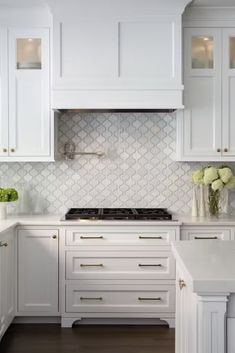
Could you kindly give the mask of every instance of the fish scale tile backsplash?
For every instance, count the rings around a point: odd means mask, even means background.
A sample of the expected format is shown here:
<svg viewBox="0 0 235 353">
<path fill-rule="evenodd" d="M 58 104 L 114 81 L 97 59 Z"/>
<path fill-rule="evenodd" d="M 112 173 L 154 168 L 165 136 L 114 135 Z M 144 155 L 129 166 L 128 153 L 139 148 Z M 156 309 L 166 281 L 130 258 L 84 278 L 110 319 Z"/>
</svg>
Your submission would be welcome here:
<svg viewBox="0 0 235 353">
<path fill-rule="evenodd" d="M 181 163 L 175 162 L 176 145 L 176 121 L 175 114 L 139 113 L 82 113 L 74 115 L 70 113 L 60 116 L 58 123 L 58 151 L 62 152 L 64 143 L 73 140 L 78 151 L 100 151 L 106 154 L 101 159 L 94 156 L 78 156 L 74 161 L 66 161 L 61 158 L 54 163 L 0 163 L 0 186 L 14 186 L 20 191 L 21 201 L 11 207 L 10 212 L 15 213 L 22 212 L 22 200 L 33 213 L 64 214 L 68 207 L 166 207 L 177 213 L 190 213 L 192 188 L 190 177 L 192 170 L 200 167 L 200 163 Z M 230 197 L 231 212 L 235 212 L 235 193 L 231 192 Z"/>
</svg>

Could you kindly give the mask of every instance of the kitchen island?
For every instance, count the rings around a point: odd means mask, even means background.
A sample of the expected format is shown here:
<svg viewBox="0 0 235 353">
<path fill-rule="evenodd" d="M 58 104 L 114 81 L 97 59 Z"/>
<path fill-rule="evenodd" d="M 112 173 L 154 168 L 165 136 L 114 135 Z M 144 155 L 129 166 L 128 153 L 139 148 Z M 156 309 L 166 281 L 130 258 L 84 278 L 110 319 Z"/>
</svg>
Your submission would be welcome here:
<svg viewBox="0 0 235 353">
<path fill-rule="evenodd" d="M 183 241 L 172 244 L 172 248 L 176 261 L 176 266 L 177 270 L 176 277 L 176 353 L 231 353 L 235 351 L 235 299 L 235 243 L 232 241 L 218 241 L 206 240 L 194 242 L 192 241 Z"/>
</svg>

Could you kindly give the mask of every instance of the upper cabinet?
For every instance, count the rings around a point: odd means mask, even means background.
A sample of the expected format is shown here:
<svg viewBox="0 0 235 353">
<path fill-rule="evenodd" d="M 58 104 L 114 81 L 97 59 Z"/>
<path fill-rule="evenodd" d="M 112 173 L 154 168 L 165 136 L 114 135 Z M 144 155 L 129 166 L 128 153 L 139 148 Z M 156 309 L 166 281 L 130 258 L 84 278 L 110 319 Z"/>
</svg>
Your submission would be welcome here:
<svg viewBox="0 0 235 353">
<path fill-rule="evenodd" d="M 22 26 L 21 22 L 17 27 L 10 24 L 17 22 L 10 17 L 6 16 L 7 20 L 5 25 L 0 28 L 0 116 L 0 161 L 52 161 L 54 152 L 53 114 L 51 110 L 50 93 L 50 29 L 45 27 L 39 27 L 37 23 L 33 26 Z M 25 22 L 27 25 L 27 19 L 25 14 Z"/>
<path fill-rule="evenodd" d="M 53 107 L 59 109 L 74 108 L 87 109 L 85 108 L 167 109 L 182 108 L 181 45 L 181 16 L 185 6 L 190 0 L 176 0 L 173 6 L 170 0 L 165 1 L 141 0 L 136 3 L 132 0 L 122 1 L 111 0 L 108 4 L 104 1 L 71 0 L 58 2 L 51 0 L 51 4 L 54 26 L 54 69 L 53 92 Z"/>
<path fill-rule="evenodd" d="M 235 91 L 235 28 L 223 28 L 218 21 L 218 27 L 210 28 L 206 26 L 205 28 L 199 27 L 201 23 L 194 22 L 198 27 L 184 29 L 184 103 L 185 107 L 184 111 L 177 112 L 177 116 L 178 132 L 177 136 L 178 160 L 185 161 L 235 161 L 235 103 L 234 99 Z M 211 24 L 216 25 L 217 24 L 211 20 Z"/>
</svg>

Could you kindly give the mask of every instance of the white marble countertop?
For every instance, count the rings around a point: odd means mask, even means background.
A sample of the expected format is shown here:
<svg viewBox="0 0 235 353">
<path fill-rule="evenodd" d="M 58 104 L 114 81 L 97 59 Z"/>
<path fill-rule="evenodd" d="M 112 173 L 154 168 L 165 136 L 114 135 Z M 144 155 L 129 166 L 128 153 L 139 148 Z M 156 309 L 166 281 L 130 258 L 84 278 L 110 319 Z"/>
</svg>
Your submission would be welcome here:
<svg viewBox="0 0 235 353">
<path fill-rule="evenodd" d="M 107 225 L 113 226 L 115 225 L 124 226 L 169 226 L 220 226 L 235 227 L 235 216 L 228 217 L 223 216 L 219 218 L 201 218 L 186 216 L 175 215 L 173 221 L 91 221 L 87 220 L 75 221 L 63 221 L 61 215 L 40 215 L 36 216 L 28 215 L 21 215 L 23 216 L 15 217 L 9 216 L 7 220 L 0 221 L 0 232 L 2 232 L 18 225 L 32 225 L 59 226 L 57 227 L 66 226 L 87 225 L 91 226 L 102 225 L 108 226 Z"/>
<path fill-rule="evenodd" d="M 122 226 L 179 226 L 183 224 L 179 220 L 167 221 L 104 221 L 85 220 L 73 221 L 68 221 L 62 220 L 61 215 L 40 215 L 38 216 L 29 216 L 9 217 L 8 219 L 0 221 L 0 233 L 16 226 L 31 226 L 29 225 L 42 226 L 75 226 L 115 226 L 113 225 Z"/>
<path fill-rule="evenodd" d="M 186 284 L 190 285 L 193 291 L 197 293 L 235 293 L 235 241 L 205 240 L 200 241 L 183 241 L 172 243 L 172 250 L 177 262 L 187 275 Z"/>
<path fill-rule="evenodd" d="M 8 219 L 0 221 L 0 232 L 5 231 L 18 225 L 33 225 L 38 226 L 42 225 L 49 226 L 74 226 L 80 225 L 82 226 L 87 225 L 91 226 L 102 225 L 108 226 L 107 225 L 113 226 L 116 225 L 123 226 L 121 225 L 128 226 L 181 226 L 235 226 L 235 216 L 227 217 L 223 216 L 219 218 L 193 218 L 189 216 L 185 216 L 175 215 L 173 221 L 91 221 L 87 220 L 73 221 L 63 221 L 61 215 L 28 215 L 23 215 L 16 217 L 9 216 Z"/>
<path fill-rule="evenodd" d="M 198 217 L 194 217 L 183 215 L 177 215 L 179 216 L 175 216 L 176 218 L 180 220 L 183 226 L 235 226 L 235 215 L 231 216 L 226 215 L 222 215 L 217 218 L 215 217 L 206 217 L 202 218 Z"/>
</svg>

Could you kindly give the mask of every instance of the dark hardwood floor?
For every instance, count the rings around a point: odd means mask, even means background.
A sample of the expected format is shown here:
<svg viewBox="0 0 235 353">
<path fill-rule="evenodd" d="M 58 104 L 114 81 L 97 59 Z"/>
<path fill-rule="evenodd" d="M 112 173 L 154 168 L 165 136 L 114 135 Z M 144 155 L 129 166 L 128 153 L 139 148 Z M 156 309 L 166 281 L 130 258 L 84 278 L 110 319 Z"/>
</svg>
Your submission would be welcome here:
<svg viewBox="0 0 235 353">
<path fill-rule="evenodd" d="M 51 324 L 45 325 L 39 324 L 25 325 L 19 324 L 11 326 L 3 338 L 0 344 L 0 353 L 93 353 L 174 353 L 174 330 L 170 329 L 166 326 L 76 326 L 71 329 L 63 329 L 58 325 Z"/>
</svg>

